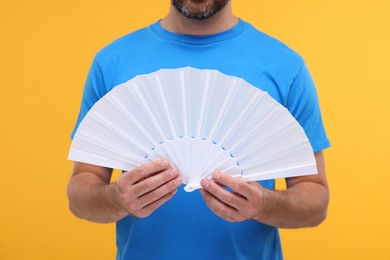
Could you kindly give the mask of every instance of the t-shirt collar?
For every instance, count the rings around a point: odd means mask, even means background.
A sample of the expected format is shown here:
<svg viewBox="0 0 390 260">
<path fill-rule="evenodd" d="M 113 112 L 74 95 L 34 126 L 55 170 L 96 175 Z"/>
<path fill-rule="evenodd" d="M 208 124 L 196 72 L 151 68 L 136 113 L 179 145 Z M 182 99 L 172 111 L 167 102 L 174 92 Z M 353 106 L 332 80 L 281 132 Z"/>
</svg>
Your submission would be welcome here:
<svg viewBox="0 0 390 260">
<path fill-rule="evenodd" d="M 168 40 L 175 41 L 187 44 L 207 44 L 224 40 L 235 37 L 243 32 L 247 27 L 248 23 L 239 18 L 239 22 L 235 26 L 228 30 L 224 31 L 220 33 L 209 35 L 191 35 L 181 34 L 175 33 L 168 31 L 161 26 L 160 20 L 156 22 L 150 26 L 151 29 L 157 36 Z"/>
</svg>

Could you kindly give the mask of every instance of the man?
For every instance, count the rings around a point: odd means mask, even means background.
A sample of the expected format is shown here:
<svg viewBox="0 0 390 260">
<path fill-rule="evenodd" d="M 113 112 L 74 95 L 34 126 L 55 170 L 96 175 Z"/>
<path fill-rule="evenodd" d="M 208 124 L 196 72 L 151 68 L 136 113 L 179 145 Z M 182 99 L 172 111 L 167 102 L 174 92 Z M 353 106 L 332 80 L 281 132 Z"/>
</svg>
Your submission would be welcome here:
<svg viewBox="0 0 390 260">
<path fill-rule="evenodd" d="M 248 183 L 221 173 L 214 173 L 213 181 L 202 179 L 200 192 L 184 193 L 181 187 L 182 180 L 177 169 L 171 167 L 168 160 L 156 161 L 122 174 L 115 183 L 110 183 L 112 169 L 76 162 L 68 187 L 70 210 L 80 218 L 102 223 L 117 222 L 117 259 L 283 259 L 277 228 L 294 228 L 316 226 L 325 220 L 329 196 L 322 150 L 330 146 L 324 130 L 314 85 L 302 58 L 283 44 L 255 29 L 249 24 L 232 15 L 231 0 L 172 0 L 168 16 L 148 27 L 123 37 L 106 47 L 97 54 L 91 68 L 85 87 L 82 105 L 77 125 L 96 101 L 118 84 L 125 82 L 139 74 L 147 74 L 163 68 L 179 68 L 189 66 L 208 69 L 216 69 L 226 74 L 242 78 L 265 91 L 288 109 L 303 127 L 312 145 L 319 174 L 286 179 L 287 189 L 283 191 L 274 191 L 274 180 Z"/>
</svg>

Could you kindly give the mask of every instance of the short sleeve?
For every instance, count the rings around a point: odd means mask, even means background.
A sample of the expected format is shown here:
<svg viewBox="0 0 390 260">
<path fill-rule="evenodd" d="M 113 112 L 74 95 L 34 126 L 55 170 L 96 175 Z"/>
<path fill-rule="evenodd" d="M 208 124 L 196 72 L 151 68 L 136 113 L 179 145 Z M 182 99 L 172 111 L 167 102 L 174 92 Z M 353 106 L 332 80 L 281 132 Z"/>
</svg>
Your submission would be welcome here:
<svg viewBox="0 0 390 260">
<path fill-rule="evenodd" d="M 72 140 L 74 136 L 80 123 L 85 116 L 95 103 L 105 94 L 104 89 L 105 89 L 102 71 L 96 58 L 95 58 L 91 65 L 85 84 L 81 104 L 79 113 L 77 121 L 71 135 Z"/>
<path fill-rule="evenodd" d="M 304 62 L 292 82 L 291 86 L 290 86 L 286 104 L 287 108 L 300 124 L 303 128 L 312 146 L 314 152 L 318 152 L 330 146 L 329 140 L 326 134 L 322 119 L 316 88 L 312 78 Z"/>
</svg>

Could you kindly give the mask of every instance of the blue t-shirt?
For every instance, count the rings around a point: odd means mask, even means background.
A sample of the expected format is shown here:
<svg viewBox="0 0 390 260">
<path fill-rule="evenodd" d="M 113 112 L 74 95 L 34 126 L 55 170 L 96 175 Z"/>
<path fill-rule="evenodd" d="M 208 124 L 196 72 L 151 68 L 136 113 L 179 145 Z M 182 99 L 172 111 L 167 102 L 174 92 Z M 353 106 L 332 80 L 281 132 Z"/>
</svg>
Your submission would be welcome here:
<svg viewBox="0 0 390 260">
<path fill-rule="evenodd" d="M 329 143 L 323 126 L 315 87 L 304 61 L 299 55 L 277 40 L 257 30 L 241 19 L 238 24 L 229 30 L 215 35 L 195 36 L 176 34 L 167 31 L 157 22 L 148 27 L 127 35 L 115 41 L 97 53 L 91 67 L 85 86 L 79 118 L 72 134 L 72 138 L 80 122 L 94 104 L 114 87 L 131 79 L 140 74 L 147 74 L 165 68 L 178 68 L 190 66 L 201 69 L 215 69 L 225 74 L 242 78 L 251 84 L 267 92 L 276 100 L 286 107 L 303 127 L 311 143 L 314 153 L 329 147 Z M 238 223 L 230 223 L 214 215 L 204 202 L 198 190 L 188 194 L 180 187 L 178 193 L 169 201 L 147 218 L 141 219 L 128 216 L 117 223 L 117 259 L 268 259 L 283 259 L 278 229 L 252 220 Z M 265 188 L 274 189 L 274 179 L 260 182 Z"/>
</svg>

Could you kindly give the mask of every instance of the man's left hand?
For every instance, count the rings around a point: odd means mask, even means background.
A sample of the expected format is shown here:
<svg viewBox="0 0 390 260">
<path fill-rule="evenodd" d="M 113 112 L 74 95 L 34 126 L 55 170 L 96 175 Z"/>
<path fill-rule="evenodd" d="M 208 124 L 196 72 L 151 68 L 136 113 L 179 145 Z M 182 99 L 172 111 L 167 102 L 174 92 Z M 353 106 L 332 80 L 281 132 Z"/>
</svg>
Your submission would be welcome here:
<svg viewBox="0 0 390 260">
<path fill-rule="evenodd" d="M 203 189 L 200 191 L 208 207 L 218 216 L 230 222 L 239 222 L 256 218 L 264 210 L 266 191 L 258 182 L 246 182 L 237 178 L 232 177 L 226 174 L 217 172 L 213 174 L 212 179 L 213 180 L 205 178 L 201 182 Z M 231 191 L 227 190 L 225 187 L 230 188 Z"/>
</svg>

